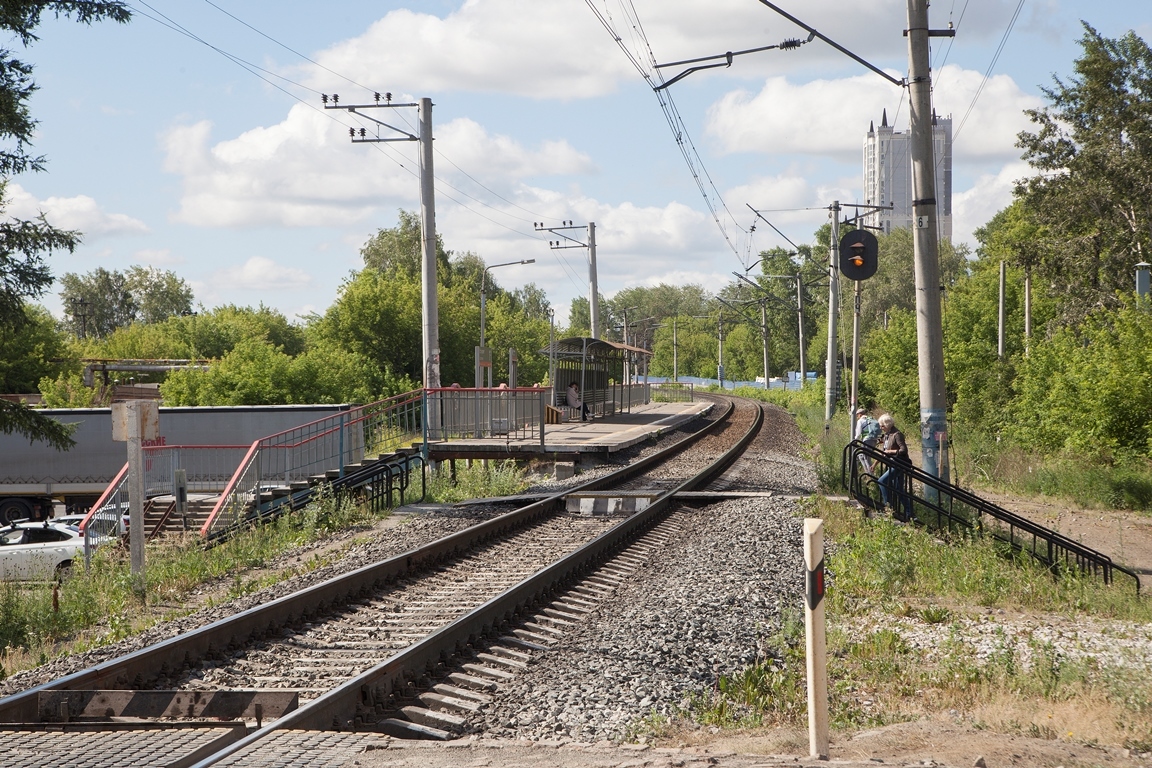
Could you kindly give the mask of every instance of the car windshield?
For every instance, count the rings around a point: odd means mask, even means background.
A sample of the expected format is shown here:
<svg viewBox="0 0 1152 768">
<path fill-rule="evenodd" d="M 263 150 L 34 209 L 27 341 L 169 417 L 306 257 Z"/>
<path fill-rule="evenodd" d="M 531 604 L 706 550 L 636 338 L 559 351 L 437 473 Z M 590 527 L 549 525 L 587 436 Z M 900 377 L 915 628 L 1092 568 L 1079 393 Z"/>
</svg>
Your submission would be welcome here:
<svg viewBox="0 0 1152 768">
<path fill-rule="evenodd" d="M 18 545 L 23 543 L 24 535 L 24 529 L 15 529 L 13 530 L 7 530 L 0 534 L 0 546 L 11 545 Z"/>
</svg>

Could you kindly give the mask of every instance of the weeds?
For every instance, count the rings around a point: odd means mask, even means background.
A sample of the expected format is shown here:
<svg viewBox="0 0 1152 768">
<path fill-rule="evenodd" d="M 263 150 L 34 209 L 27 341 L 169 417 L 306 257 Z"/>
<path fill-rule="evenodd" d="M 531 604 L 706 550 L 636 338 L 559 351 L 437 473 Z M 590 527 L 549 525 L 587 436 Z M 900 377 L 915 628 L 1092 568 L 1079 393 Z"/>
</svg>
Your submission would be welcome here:
<svg viewBox="0 0 1152 768">
<path fill-rule="evenodd" d="M 512 459 L 500 461 L 479 461 L 457 464 L 454 476 L 449 463 L 443 463 L 429 475 L 427 497 L 429 501 L 444 503 L 454 503 L 467 500 L 511 495 L 521 492 L 528 484 L 524 470 Z"/>
<path fill-rule="evenodd" d="M 156 618 L 144 610 L 134 592 L 126 549 L 109 546 L 95 550 L 89 571 L 77 570 L 59 586 L 59 611 L 53 611 L 51 584 L 0 584 L 0 648 L 5 649 L 5 675 L 62 652 L 73 652 L 118 641 L 147 628 Z M 146 546 L 147 593 L 150 602 L 180 605 L 195 588 L 217 579 L 230 578 L 229 596 L 239 596 L 280 581 L 316 565 L 310 562 L 297 568 L 248 578 L 244 572 L 265 567 L 283 553 L 337 531 L 382 517 L 323 488 L 315 501 L 299 513 L 285 516 L 261 527 L 241 532 L 220 545 L 206 550 L 196 535 L 169 537 Z"/>
</svg>

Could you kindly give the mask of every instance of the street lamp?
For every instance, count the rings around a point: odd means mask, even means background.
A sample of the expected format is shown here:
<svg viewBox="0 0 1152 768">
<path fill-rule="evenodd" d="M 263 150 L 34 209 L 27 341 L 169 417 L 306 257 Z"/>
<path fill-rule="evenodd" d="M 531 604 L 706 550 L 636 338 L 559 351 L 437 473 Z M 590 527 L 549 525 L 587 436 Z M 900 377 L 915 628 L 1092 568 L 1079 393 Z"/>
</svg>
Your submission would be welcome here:
<svg viewBox="0 0 1152 768">
<path fill-rule="evenodd" d="M 535 263 L 535 259 L 527 259 L 523 260 L 513 261 L 490 265 L 486 265 L 482 271 L 482 277 L 480 299 L 480 342 L 476 352 L 475 386 L 479 388 L 483 386 L 481 371 L 482 357 L 486 351 L 485 340 L 486 314 L 486 278 L 489 270 L 505 266 Z M 491 370 L 489 367 L 489 378 L 488 385 L 491 386 Z M 485 358 L 491 365 L 491 358 L 488 354 Z"/>
</svg>

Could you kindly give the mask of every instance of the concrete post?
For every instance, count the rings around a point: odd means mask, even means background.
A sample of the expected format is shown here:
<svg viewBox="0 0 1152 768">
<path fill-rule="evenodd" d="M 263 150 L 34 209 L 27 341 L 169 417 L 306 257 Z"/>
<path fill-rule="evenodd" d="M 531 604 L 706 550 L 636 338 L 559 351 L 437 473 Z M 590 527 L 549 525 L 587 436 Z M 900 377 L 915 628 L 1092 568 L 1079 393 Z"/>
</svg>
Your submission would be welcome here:
<svg viewBox="0 0 1152 768">
<path fill-rule="evenodd" d="M 937 206 L 935 187 L 935 167 L 932 134 L 931 82 L 929 55 L 928 0 L 908 0 L 909 84 L 910 123 L 913 188 L 913 206 L 915 274 L 922 466 L 925 472 L 944 479 L 948 478 L 947 455 L 939 455 L 937 446 L 946 440 L 946 398 L 942 330 L 941 292 L 938 247 Z"/>
<path fill-rule="evenodd" d="M 827 759 L 829 742 L 828 729 L 828 706 L 826 658 L 825 616 L 823 603 L 824 589 L 824 555 L 822 519 L 806 518 L 804 522 L 805 596 L 807 693 L 810 749 L 810 756 L 821 759 Z"/>
<path fill-rule="evenodd" d="M 422 239 L 422 278 L 423 374 L 425 387 L 435 389 L 441 386 L 440 375 L 438 316 L 436 235 L 434 191 L 432 109 L 431 98 L 421 98 L 419 104 L 419 125 Z M 437 415 L 431 414 L 434 427 L 438 420 Z"/>
<path fill-rule="evenodd" d="M 828 345 L 826 361 L 826 387 L 825 422 L 830 421 L 834 415 L 836 395 L 836 360 L 838 352 L 837 325 L 839 311 L 838 300 L 838 261 L 840 204 L 835 200 L 832 206 L 832 222 L 828 272 L 829 280 L 828 331 Z"/>
</svg>

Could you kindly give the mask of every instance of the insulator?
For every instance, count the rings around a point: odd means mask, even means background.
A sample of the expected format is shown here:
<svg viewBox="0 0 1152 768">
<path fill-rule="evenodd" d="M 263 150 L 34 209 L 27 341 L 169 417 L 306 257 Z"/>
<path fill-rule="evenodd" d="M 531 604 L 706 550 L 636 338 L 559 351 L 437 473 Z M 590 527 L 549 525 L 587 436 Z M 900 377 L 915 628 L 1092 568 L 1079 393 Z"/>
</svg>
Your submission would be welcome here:
<svg viewBox="0 0 1152 768">
<path fill-rule="evenodd" d="M 355 128 L 349 128 L 349 133 L 350 137 L 355 138 L 355 132 L 356 134 Z"/>
<path fill-rule="evenodd" d="M 381 94 L 379 92 L 375 92 L 374 95 L 374 99 L 376 103 L 379 103 L 381 98 Z"/>
<path fill-rule="evenodd" d="M 328 102 L 328 95 L 326 94 L 322 94 L 322 103 L 327 104 Z"/>
</svg>

